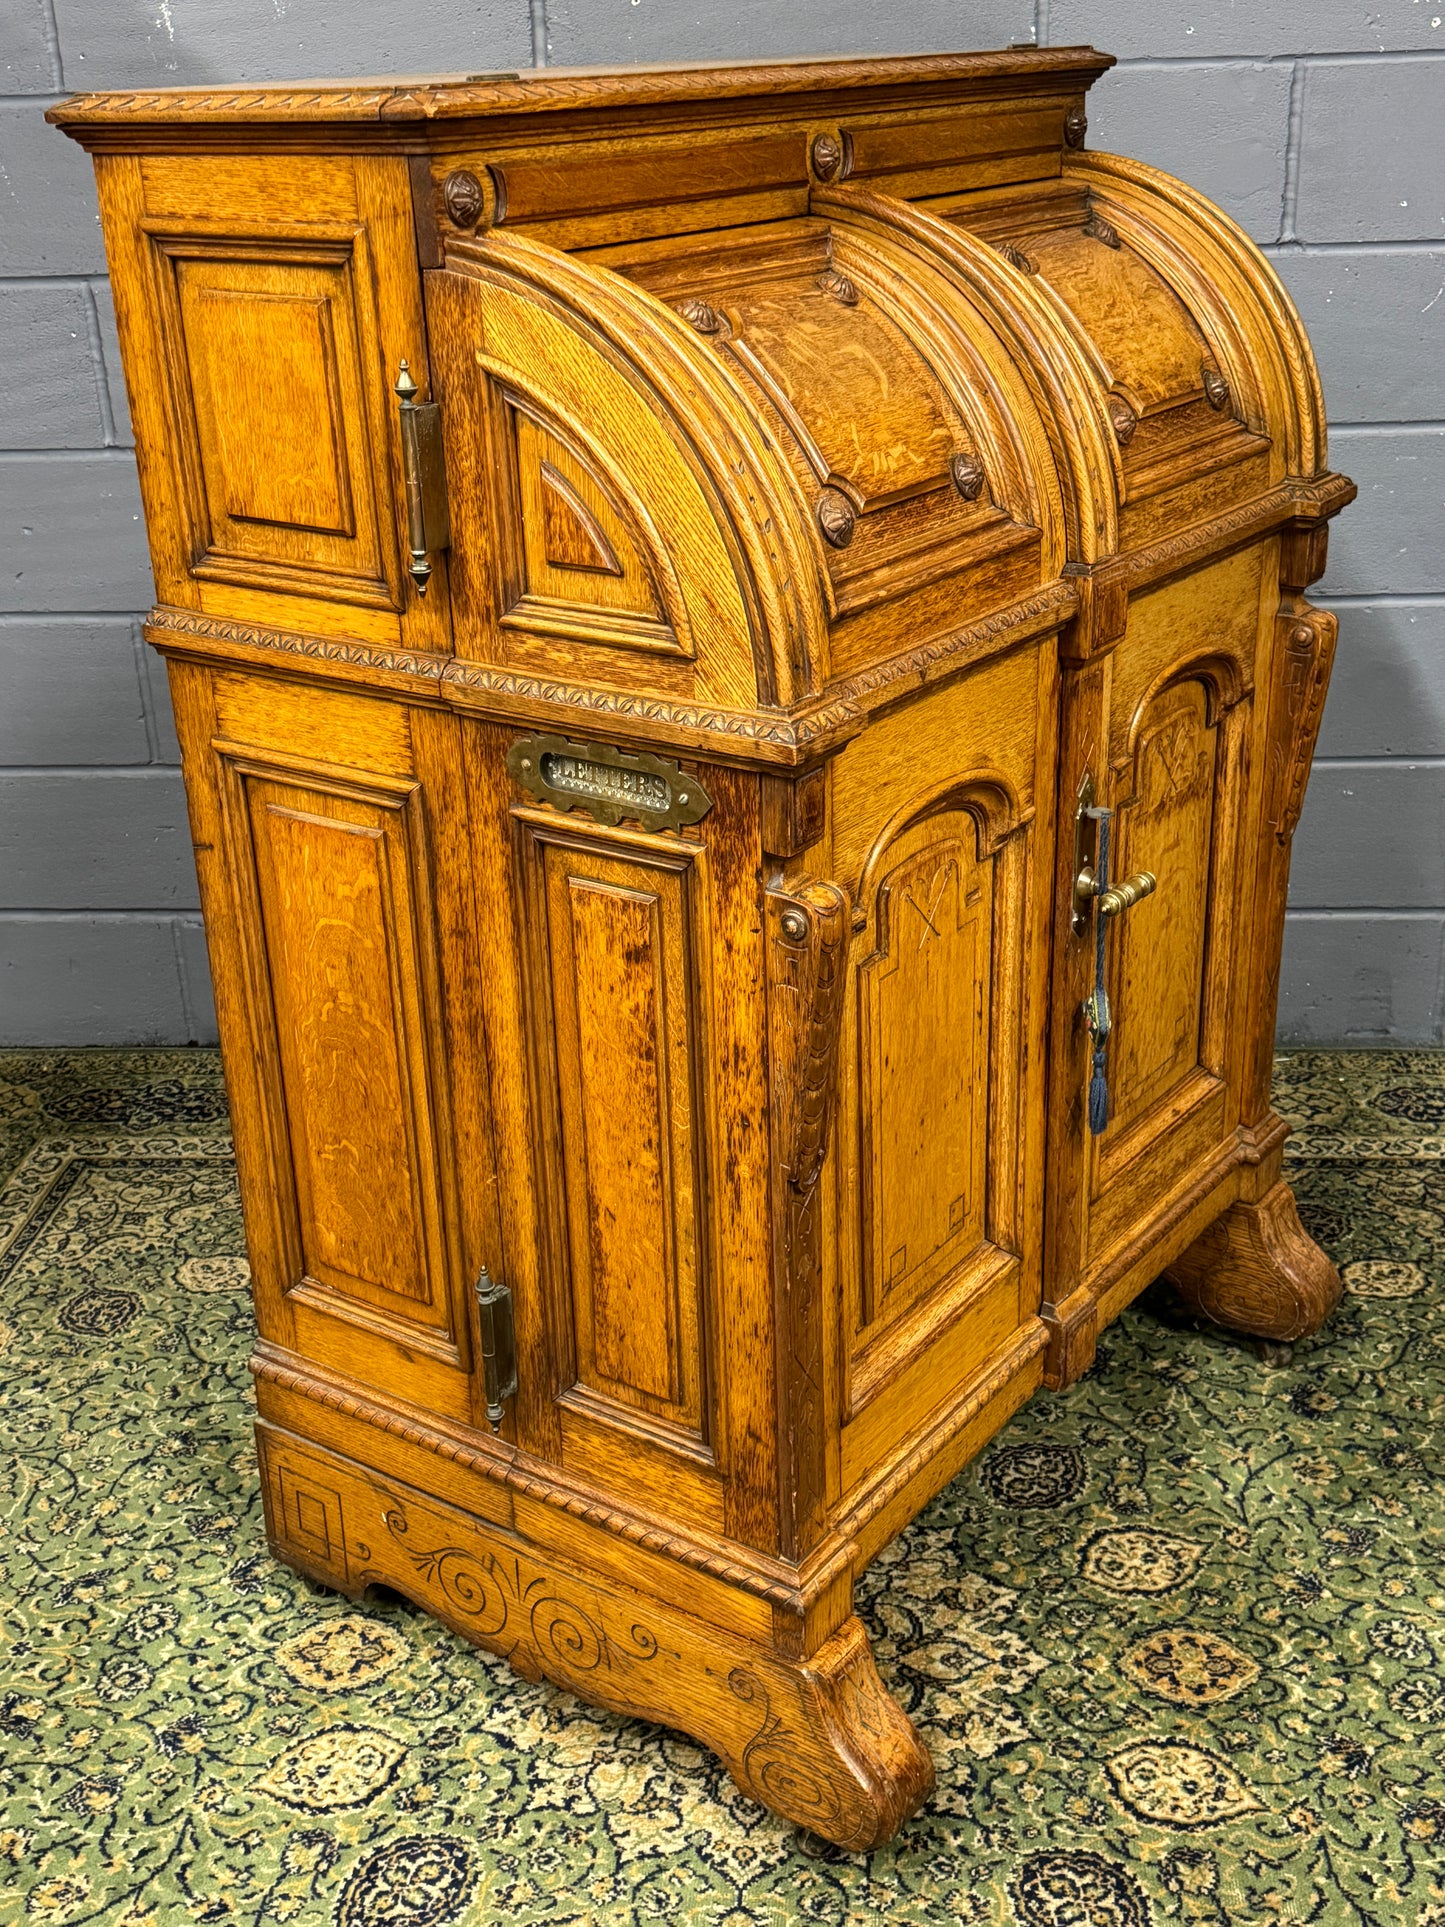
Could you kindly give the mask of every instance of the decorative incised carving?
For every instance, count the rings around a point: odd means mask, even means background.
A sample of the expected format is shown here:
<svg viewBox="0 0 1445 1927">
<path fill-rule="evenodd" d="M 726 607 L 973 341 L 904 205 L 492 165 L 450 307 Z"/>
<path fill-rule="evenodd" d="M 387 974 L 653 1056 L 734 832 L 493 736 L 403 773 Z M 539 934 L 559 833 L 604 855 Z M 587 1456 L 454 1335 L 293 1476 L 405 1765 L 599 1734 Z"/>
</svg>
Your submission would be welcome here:
<svg viewBox="0 0 1445 1927">
<path fill-rule="evenodd" d="M 1119 249 L 1121 245 L 1119 234 L 1112 224 L 1091 206 L 1083 228 L 1085 235 L 1112 249 Z"/>
<path fill-rule="evenodd" d="M 987 474 L 976 456 L 960 452 L 953 457 L 950 465 L 953 482 L 960 495 L 967 501 L 974 501 L 979 498 L 984 488 Z"/>
<path fill-rule="evenodd" d="M 1072 149 L 1080 149 L 1084 146 L 1088 125 L 1087 115 L 1082 104 L 1075 104 L 1068 109 L 1064 121 L 1064 138 L 1067 146 Z"/>
<path fill-rule="evenodd" d="M 817 1531 L 825 1503 L 820 1233 L 817 1188 L 828 1147 L 836 1101 L 837 1072 L 849 926 L 847 895 L 833 883 L 815 882 L 794 893 L 767 893 L 770 1051 L 776 1140 L 782 1188 L 779 1321 L 785 1335 L 790 1387 L 787 1405 L 787 1443 L 792 1497 L 790 1538 L 795 1551 L 803 1549 Z"/>
<path fill-rule="evenodd" d="M 836 549 L 846 548 L 853 538 L 856 516 L 852 503 L 840 491 L 829 489 L 820 496 L 816 508 L 818 526 L 828 543 Z"/>
<path fill-rule="evenodd" d="M 846 306 L 852 307 L 857 305 L 860 297 L 856 285 L 845 275 L 832 268 L 817 276 L 817 286 Z"/>
<path fill-rule="evenodd" d="M 1119 446 L 1127 446 L 1132 439 L 1138 426 L 1138 418 L 1129 404 L 1120 397 L 1112 396 L 1108 403 L 1108 414 Z"/>
<path fill-rule="evenodd" d="M 1281 663 L 1278 722 L 1273 729 L 1269 760 L 1270 780 L 1268 819 L 1280 843 L 1289 842 L 1298 823 L 1329 682 L 1337 636 L 1338 621 L 1331 612 L 1310 610 L 1307 616 L 1292 619 Z"/>
<path fill-rule="evenodd" d="M 486 198 L 482 184 L 476 174 L 465 168 L 451 171 L 446 177 L 443 186 L 443 200 L 449 220 L 459 228 L 470 231 L 477 225 L 486 204 Z"/>
<path fill-rule="evenodd" d="M 1027 275 L 1033 275 L 1037 272 L 1036 265 L 1030 257 L 1014 244 L 1006 242 L 996 244 L 998 253 L 1017 270 Z"/>
<path fill-rule="evenodd" d="M 822 182 L 830 182 L 839 176 L 844 164 L 845 152 L 842 138 L 830 132 L 823 132 L 814 137 L 810 150 L 810 163 L 815 177 Z"/>
<path fill-rule="evenodd" d="M 523 738 L 511 746 L 505 763 L 510 774 L 535 797 L 563 809 L 585 808 L 600 823 L 613 827 L 629 818 L 651 829 L 676 828 L 699 821 L 713 805 L 703 785 L 672 762 L 644 752 L 630 753 L 610 745 L 572 742 L 556 735 Z"/>
<path fill-rule="evenodd" d="M 1201 376 L 1204 393 L 1210 407 L 1221 413 L 1229 408 L 1231 397 L 1230 384 L 1219 371 L 1206 362 L 1201 366 Z"/>
<path fill-rule="evenodd" d="M 719 333 L 722 325 L 721 318 L 710 304 L 698 297 L 689 297 L 676 304 L 677 312 L 699 333 L 710 335 Z"/>
</svg>

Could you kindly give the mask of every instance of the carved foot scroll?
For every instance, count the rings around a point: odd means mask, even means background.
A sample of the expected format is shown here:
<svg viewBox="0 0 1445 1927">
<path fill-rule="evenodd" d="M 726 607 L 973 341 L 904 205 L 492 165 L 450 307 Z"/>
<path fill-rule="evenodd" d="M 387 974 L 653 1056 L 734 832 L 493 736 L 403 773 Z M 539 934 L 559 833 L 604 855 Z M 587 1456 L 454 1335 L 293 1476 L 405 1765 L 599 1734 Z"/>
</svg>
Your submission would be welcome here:
<svg viewBox="0 0 1445 1927">
<path fill-rule="evenodd" d="M 1290 1187 L 1281 1180 L 1256 1204 L 1237 1202 L 1170 1266 L 1166 1275 L 1184 1301 L 1220 1325 L 1266 1339 L 1290 1341 L 1315 1331 L 1338 1303 L 1342 1284 L 1334 1265 L 1302 1229 Z"/>
<path fill-rule="evenodd" d="M 280 1559 L 355 1597 L 375 1582 L 400 1592 L 471 1640 L 504 1657 L 526 1679 L 546 1678 L 592 1703 L 687 1732 L 718 1754 L 741 1789 L 779 1815 L 847 1849 L 865 1852 L 886 1842 L 933 1789 L 935 1768 L 909 1720 L 881 1683 L 862 1622 L 851 1616 L 807 1659 L 793 1659 L 742 1631 L 728 1631 L 579 1567 L 536 1542 L 422 1494 L 263 1422 L 257 1429 L 271 1547 Z"/>
</svg>

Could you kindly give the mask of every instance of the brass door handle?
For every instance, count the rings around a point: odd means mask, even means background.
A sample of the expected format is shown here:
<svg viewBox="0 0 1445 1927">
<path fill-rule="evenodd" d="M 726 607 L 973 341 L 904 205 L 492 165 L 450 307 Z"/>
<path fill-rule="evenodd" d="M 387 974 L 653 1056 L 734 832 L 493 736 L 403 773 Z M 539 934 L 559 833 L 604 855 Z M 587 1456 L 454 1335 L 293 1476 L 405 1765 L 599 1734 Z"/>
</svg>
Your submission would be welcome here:
<svg viewBox="0 0 1445 1927">
<path fill-rule="evenodd" d="M 1154 891 L 1158 882 L 1153 873 L 1143 871 L 1129 876 L 1121 884 L 1100 891 L 1095 898 L 1096 911 L 1100 917 L 1109 918 L 1120 914 Z"/>
<path fill-rule="evenodd" d="M 419 390 L 406 361 L 402 360 L 394 389 L 399 405 L 410 561 L 407 567 L 420 595 L 425 595 L 432 571 L 429 554 L 450 545 L 449 513 L 439 404 L 416 401 Z"/>
</svg>

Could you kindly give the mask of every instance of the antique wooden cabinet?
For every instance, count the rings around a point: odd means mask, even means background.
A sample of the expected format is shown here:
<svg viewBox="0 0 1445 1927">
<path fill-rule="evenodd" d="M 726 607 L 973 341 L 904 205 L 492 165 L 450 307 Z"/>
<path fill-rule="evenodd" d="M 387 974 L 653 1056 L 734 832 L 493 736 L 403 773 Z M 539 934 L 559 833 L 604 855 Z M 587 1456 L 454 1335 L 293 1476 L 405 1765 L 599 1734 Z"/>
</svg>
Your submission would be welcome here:
<svg viewBox="0 0 1445 1927">
<path fill-rule="evenodd" d="M 394 1586 L 521 1670 L 699 1736 L 759 1801 L 852 1848 L 885 1840 L 932 1785 L 929 1756 L 877 1675 L 851 1596 L 858 1572 L 1041 1383 L 1063 1387 L 1090 1363 L 1096 1330 L 1161 1272 L 1220 1323 L 1284 1341 L 1319 1323 L 1339 1283 L 1296 1219 L 1268 1085 L 1287 867 L 1336 633 L 1306 597 L 1351 484 L 1327 470 L 1321 398 L 1302 328 L 1260 252 L 1201 196 L 1144 165 L 1086 151 L 1085 93 L 1107 56 L 1058 51 L 89 95 L 51 115 L 95 155 L 157 587 L 147 635 L 169 660 L 215 979 L 255 1285 L 260 1454 L 276 1555 L 344 1592 Z"/>
</svg>

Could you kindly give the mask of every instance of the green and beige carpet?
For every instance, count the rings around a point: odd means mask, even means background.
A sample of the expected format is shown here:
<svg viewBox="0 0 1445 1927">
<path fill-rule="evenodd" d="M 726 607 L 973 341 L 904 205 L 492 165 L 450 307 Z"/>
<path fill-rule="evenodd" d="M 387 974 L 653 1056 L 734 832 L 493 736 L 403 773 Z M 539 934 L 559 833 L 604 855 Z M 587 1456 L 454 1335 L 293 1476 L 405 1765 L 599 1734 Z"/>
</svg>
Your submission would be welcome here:
<svg viewBox="0 0 1445 1927">
<path fill-rule="evenodd" d="M 938 1795 L 893 1846 L 861 1859 L 803 1837 L 737 1794 L 714 1761 L 679 1736 L 591 1711 L 560 1691 L 529 1685 L 399 1601 L 353 1606 L 268 1559 L 250 1433 L 246 1268 L 218 1061 L 209 1052 L 88 1053 L 0 1056 L 0 1922 L 466 1927 L 476 1924 L 1018 1923 L 1020 1927 L 1157 1927 L 1177 1921 L 1445 1927 L 1445 1467 L 1438 1432 L 1445 1386 L 1445 1059 L 1422 1054 L 1296 1055 L 1279 1061 L 1279 1104 L 1298 1126 L 1290 1157 L 1305 1222 L 1343 1267 L 1348 1293 L 1331 1326 L 1282 1369 L 1148 1297 L 1105 1335 L 1095 1370 L 1065 1396 L 1036 1399 L 876 1565 L 860 1592 L 884 1676 L 922 1729 L 939 1765 Z"/>
</svg>

